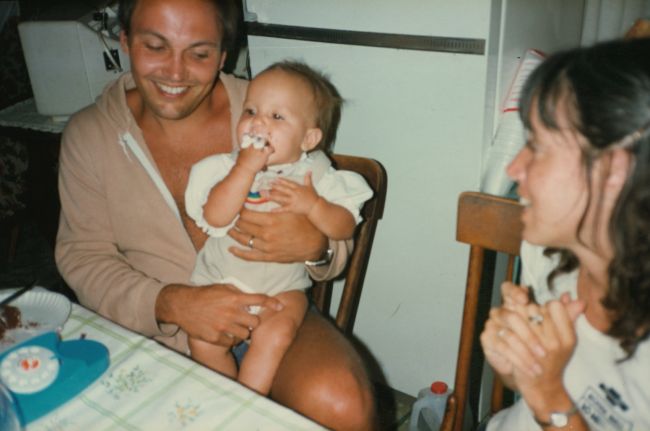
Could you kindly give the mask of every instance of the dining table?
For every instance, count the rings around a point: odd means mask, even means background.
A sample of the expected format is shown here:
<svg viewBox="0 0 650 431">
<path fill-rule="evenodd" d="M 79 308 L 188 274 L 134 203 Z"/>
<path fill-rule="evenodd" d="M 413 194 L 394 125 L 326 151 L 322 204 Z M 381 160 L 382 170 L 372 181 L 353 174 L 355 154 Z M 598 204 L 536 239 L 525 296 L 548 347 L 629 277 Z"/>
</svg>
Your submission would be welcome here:
<svg viewBox="0 0 650 431">
<path fill-rule="evenodd" d="M 73 302 L 69 317 L 59 332 L 62 340 L 86 339 L 100 342 L 108 349 L 110 361 L 108 368 L 101 376 L 68 402 L 27 425 L 26 431 L 79 430 L 83 431 L 116 430 L 238 430 L 321 430 L 325 429 L 307 418 L 250 390 L 237 382 L 205 367 L 151 339 L 129 330 Z"/>
</svg>

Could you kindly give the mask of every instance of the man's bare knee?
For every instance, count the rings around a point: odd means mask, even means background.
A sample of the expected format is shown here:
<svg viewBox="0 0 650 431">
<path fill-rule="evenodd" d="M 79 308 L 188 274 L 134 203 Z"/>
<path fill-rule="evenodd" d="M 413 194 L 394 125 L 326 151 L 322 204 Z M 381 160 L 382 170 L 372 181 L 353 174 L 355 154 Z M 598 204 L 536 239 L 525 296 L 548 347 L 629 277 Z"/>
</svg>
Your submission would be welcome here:
<svg viewBox="0 0 650 431">
<path fill-rule="evenodd" d="M 351 370 L 337 370 L 335 374 L 322 373 L 311 381 L 303 397 L 311 403 L 310 410 L 317 411 L 317 415 L 313 416 L 318 422 L 320 418 L 326 418 L 326 424 L 336 430 L 369 430 L 374 428 L 376 418 L 374 394 L 368 382 L 354 374 Z"/>
</svg>

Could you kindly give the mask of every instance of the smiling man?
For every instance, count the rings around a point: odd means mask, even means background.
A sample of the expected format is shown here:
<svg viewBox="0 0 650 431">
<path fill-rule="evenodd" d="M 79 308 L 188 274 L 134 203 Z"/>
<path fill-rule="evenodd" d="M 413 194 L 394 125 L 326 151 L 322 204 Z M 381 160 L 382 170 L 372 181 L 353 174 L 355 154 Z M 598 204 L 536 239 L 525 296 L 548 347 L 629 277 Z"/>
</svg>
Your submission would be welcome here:
<svg viewBox="0 0 650 431">
<path fill-rule="evenodd" d="M 235 345 L 260 323 L 258 317 L 247 312 L 249 306 L 282 307 L 276 299 L 258 294 L 244 294 L 228 285 L 192 286 L 189 281 L 197 254 L 207 237 L 187 216 L 183 202 L 191 165 L 211 154 L 231 152 L 236 144 L 234 130 L 241 111 L 247 82 L 219 72 L 235 35 L 232 2 L 201 0 L 140 0 L 120 2 L 121 42 L 130 59 L 131 71 L 109 85 L 97 102 L 74 115 L 64 131 L 60 159 L 59 187 L 62 209 L 56 252 L 58 268 L 83 305 L 137 332 L 151 337 L 183 353 L 187 353 L 187 335 L 227 347 Z M 372 429 L 375 418 L 372 391 L 361 360 L 348 341 L 319 313 L 310 309 L 295 340 L 282 361 L 271 390 L 271 397 L 332 429 Z M 332 262 L 308 269 L 315 278 L 332 277 L 343 269 L 348 252 L 346 243 L 327 240 L 304 216 L 284 213 L 256 213 L 243 210 L 236 229 L 229 234 L 243 246 L 232 253 L 249 260 L 289 262 L 315 261 L 330 248 L 334 251 Z M 245 247 L 254 235 L 255 249 Z"/>
</svg>

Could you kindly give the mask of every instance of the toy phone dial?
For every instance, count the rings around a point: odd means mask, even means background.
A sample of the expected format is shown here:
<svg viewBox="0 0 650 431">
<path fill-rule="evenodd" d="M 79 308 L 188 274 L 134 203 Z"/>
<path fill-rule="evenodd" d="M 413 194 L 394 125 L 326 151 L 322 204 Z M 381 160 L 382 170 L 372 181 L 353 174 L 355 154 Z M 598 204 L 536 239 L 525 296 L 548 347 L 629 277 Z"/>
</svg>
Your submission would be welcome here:
<svg viewBox="0 0 650 431">
<path fill-rule="evenodd" d="M 0 354 L 0 380 L 12 394 L 16 404 L 20 421 L 23 426 L 37 419 L 68 401 L 102 375 L 109 365 L 109 353 L 107 348 L 99 342 L 83 339 L 61 341 L 56 332 L 49 332 L 25 341 Z"/>
</svg>

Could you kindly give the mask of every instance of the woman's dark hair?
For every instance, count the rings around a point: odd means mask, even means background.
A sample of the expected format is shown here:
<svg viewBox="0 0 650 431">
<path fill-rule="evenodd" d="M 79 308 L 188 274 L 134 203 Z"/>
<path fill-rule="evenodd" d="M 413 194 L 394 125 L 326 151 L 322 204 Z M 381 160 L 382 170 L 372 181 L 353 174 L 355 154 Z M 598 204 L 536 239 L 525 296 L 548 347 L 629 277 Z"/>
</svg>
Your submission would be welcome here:
<svg viewBox="0 0 650 431">
<path fill-rule="evenodd" d="M 240 4 L 240 0 L 205 0 L 212 2 L 217 12 L 217 22 L 222 32 L 221 51 L 230 53 L 236 50 L 239 39 L 239 34 L 241 17 L 240 12 L 241 8 Z M 139 0 L 119 0 L 118 19 L 121 27 L 127 37 L 130 35 L 131 23 L 132 15 Z"/>
<path fill-rule="evenodd" d="M 590 179 L 592 163 L 602 152 L 615 147 L 628 149 L 634 156 L 633 168 L 619 196 L 608 227 L 615 254 L 608 268 L 609 284 L 603 306 L 612 313 L 613 321 L 607 334 L 618 339 L 629 358 L 633 355 L 639 343 L 650 336 L 650 39 L 609 41 L 589 47 L 564 51 L 550 56 L 532 73 L 522 91 L 520 115 L 527 129 L 531 129 L 531 111 L 537 111 L 541 122 L 548 128 L 559 129 L 556 108 L 561 104 L 568 108 L 570 124 L 587 140 L 587 148 L 583 148 L 583 160 L 586 176 Z M 560 253 L 560 263 L 549 276 L 550 285 L 556 275 L 573 270 L 579 265 L 576 257 L 567 250 L 548 249 L 547 254 Z"/>
<path fill-rule="evenodd" d="M 301 79 L 307 83 L 312 91 L 317 111 L 316 126 L 321 129 L 323 136 L 317 148 L 326 151 L 330 149 L 336 138 L 337 131 L 341 116 L 341 111 L 343 99 L 336 88 L 331 82 L 329 78 L 324 74 L 299 61 L 286 60 L 271 64 L 259 74 L 273 70 L 279 70 L 297 77 Z"/>
</svg>

